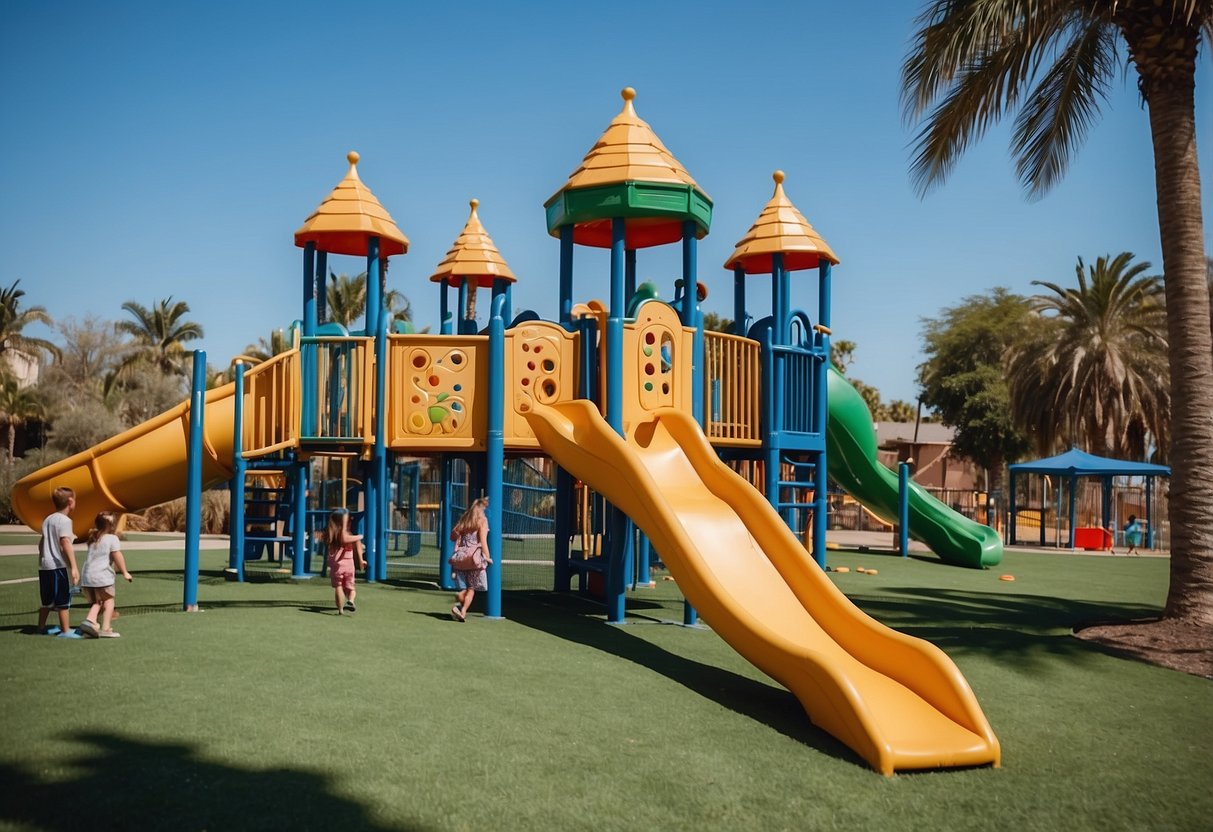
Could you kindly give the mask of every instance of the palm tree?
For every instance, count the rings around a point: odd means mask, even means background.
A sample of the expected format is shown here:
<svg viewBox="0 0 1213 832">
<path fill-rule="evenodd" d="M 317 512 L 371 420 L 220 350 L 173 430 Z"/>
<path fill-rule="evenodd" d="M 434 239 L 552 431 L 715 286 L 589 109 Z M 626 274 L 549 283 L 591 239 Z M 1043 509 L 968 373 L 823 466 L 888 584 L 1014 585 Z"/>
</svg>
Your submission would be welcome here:
<svg viewBox="0 0 1213 832">
<path fill-rule="evenodd" d="M 33 389 L 19 387 L 16 380 L 8 377 L 0 377 L 0 425 L 5 429 L 6 449 L 5 464 L 12 464 L 15 453 L 16 430 L 30 421 L 43 418 L 45 412 L 42 403 L 35 393 Z"/>
<path fill-rule="evenodd" d="M 1099 105 L 1125 62 L 1119 47 L 1123 39 L 1138 76 L 1138 87 L 1147 108 L 1153 144 L 1158 214 L 1165 281 L 1172 415 L 1170 459 L 1174 461 L 1169 506 L 1172 538 L 1171 583 L 1164 617 L 1213 626 L 1213 477 L 1213 421 L 1208 420 L 1208 403 L 1213 400 L 1213 342 L 1210 329 L 1195 126 L 1195 74 L 1200 37 L 1213 31 L 1213 0 L 989 0 L 928 0 L 903 69 L 903 91 L 907 117 L 926 120 L 915 149 L 911 175 L 922 193 L 944 180 L 966 148 L 1007 111 L 1017 109 L 1011 149 L 1022 182 L 1031 196 L 1042 196 L 1061 176 L 1098 114 Z"/>
<path fill-rule="evenodd" d="M 185 318 L 190 306 L 184 301 L 174 302 L 172 296 L 158 301 L 150 309 L 134 301 L 124 302 L 122 307 L 133 319 L 115 322 L 115 331 L 129 336 L 133 339 L 126 356 L 115 371 L 107 378 L 105 387 L 107 394 L 114 382 L 126 376 L 132 368 L 138 365 L 151 365 L 167 375 L 189 376 L 190 370 L 187 364 L 187 343 L 204 337 L 202 326 Z"/>
<path fill-rule="evenodd" d="M 1076 266 L 1077 288 L 1064 288 L 1052 282 L 1032 281 L 1051 292 L 1031 298 L 1032 308 L 1050 323 L 1033 337 L 1013 343 L 1008 350 L 1007 371 L 1012 413 L 1019 424 L 1034 426 L 1038 452 L 1047 453 L 1065 445 L 1082 444 L 1092 453 L 1144 461 L 1152 445 L 1163 449 L 1169 436 L 1170 397 L 1167 383 L 1165 314 L 1161 277 L 1142 275 L 1151 265 L 1147 262 L 1132 263 L 1133 255 L 1125 251 L 1112 259 L 1101 257 L 1086 271 L 1081 257 Z"/>
<path fill-rule="evenodd" d="M 326 291 L 327 316 L 329 321 L 339 323 L 348 329 L 365 316 L 367 298 L 367 276 L 365 272 L 352 276 L 330 272 L 329 281 Z M 383 296 L 383 301 L 388 314 L 389 326 L 392 320 L 411 321 L 411 305 L 403 294 L 395 290 L 387 290 Z M 386 264 L 382 265 L 386 276 Z"/>
<path fill-rule="evenodd" d="M 58 360 L 60 355 L 59 348 L 50 341 L 25 335 L 23 333 L 24 328 L 33 323 L 41 323 L 49 326 L 53 325 L 53 321 L 43 306 L 31 306 L 22 308 L 21 298 L 25 296 L 25 292 L 19 288 L 19 278 L 10 286 L 0 290 L 0 354 L 12 350 L 36 355 L 39 351 L 46 351 Z"/>
<path fill-rule="evenodd" d="M 274 329 L 268 339 L 262 336 L 256 344 L 249 344 L 245 349 L 241 358 L 246 359 L 255 364 L 264 362 L 277 355 L 291 349 L 292 344 L 288 341 L 284 329 Z"/>
</svg>

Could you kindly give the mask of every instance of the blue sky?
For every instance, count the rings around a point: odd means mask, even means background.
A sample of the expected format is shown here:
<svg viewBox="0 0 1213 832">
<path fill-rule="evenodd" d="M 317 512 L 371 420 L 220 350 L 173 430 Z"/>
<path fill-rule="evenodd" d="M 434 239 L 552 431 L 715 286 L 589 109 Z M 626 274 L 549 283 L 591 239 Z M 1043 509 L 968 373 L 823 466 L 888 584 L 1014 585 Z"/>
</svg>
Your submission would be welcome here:
<svg viewBox="0 0 1213 832">
<path fill-rule="evenodd" d="M 771 171 L 784 169 L 788 195 L 842 259 L 834 274 L 833 333 L 859 345 L 851 373 L 893 399 L 915 400 L 923 318 L 998 285 L 1031 294 L 1033 278 L 1072 284 L 1075 261 L 1127 250 L 1161 268 L 1149 130 L 1132 75 L 1114 88 L 1099 123 L 1063 182 L 1041 201 L 1026 201 L 1007 153 L 1007 126 L 993 131 L 967 153 L 945 186 L 919 200 L 907 175 L 913 131 L 900 117 L 899 72 L 920 3 L 850 4 L 815 2 L 420 3 L 365 1 L 350 7 L 318 2 L 58 2 L 8 0 L 0 5 L 0 238 L 4 286 L 19 278 L 29 301 L 57 317 L 118 319 L 124 300 L 184 299 L 207 334 L 201 345 L 216 366 L 301 315 L 301 254 L 291 235 L 345 174 L 347 150 L 361 153 L 360 174 L 411 241 L 410 253 L 392 260 L 391 285 L 410 298 L 418 324 L 437 326 L 437 291 L 427 279 L 466 221 L 469 198 L 479 198 L 481 219 L 518 278 L 514 306 L 555 318 L 558 244 L 547 235 L 542 205 L 564 182 L 621 107 L 620 88 L 637 88 L 636 109 L 715 202 L 712 233 L 699 244 L 699 278 L 711 291 L 703 308 L 731 317 L 732 277 L 721 266 L 772 193 Z M 1199 70 L 1197 103 L 1206 232 L 1211 204 L 1210 62 L 1206 45 Z M 577 300 L 608 296 L 605 253 L 578 249 L 574 290 Z M 639 253 L 638 273 L 670 296 L 681 256 L 674 246 Z M 816 319 L 816 274 L 796 274 L 792 301 Z M 770 310 L 767 283 L 757 276 L 749 283 L 750 312 L 759 317 Z M 332 257 L 336 271 L 359 272 L 363 261 Z"/>
</svg>

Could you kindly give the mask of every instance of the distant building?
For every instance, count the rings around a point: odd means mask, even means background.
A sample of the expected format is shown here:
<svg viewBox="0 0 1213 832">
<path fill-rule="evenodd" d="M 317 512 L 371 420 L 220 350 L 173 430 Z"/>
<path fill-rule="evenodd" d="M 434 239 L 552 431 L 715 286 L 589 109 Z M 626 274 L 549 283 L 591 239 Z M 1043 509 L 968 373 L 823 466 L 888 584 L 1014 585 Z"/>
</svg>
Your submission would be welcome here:
<svg viewBox="0 0 1213 832">
<path fill-rule="evenodd" d="M 921 423 L 916 426 L 913 422 L 879 422 L 875 424 L 877 437 L 879 461 L 896 471 L 899 462 L 913 460 L 912 477 L 919 485 L 933 489 L 981 490 L 985 488 L 984 471 L 968 459 L 952 455 L 952 444 L 955 432 L 953 428 L 937 423 Z"/>
</svg>

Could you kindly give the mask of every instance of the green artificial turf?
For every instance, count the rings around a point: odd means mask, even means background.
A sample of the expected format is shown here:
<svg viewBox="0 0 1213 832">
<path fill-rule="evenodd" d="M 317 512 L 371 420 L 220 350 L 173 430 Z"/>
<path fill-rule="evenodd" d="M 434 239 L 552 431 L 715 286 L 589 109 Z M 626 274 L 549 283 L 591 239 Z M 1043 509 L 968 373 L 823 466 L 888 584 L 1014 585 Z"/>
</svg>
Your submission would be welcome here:
<svg viewBox="0 0 1213 832">
<path fill-rule="evenodd" d="M 0 829 L 56 830 L 80 828 L 446 830 L 1120 830 L 1209 828 L 1213 686 L 1210 681 L 1128 660 L 1069 635 L 1076 621 L 1156 613 L 1166 593 L 1167 560 L 1008 553 L 1003 565 L 987 572 L 946 566 L 935 560 L 831 551 L 830 565 L 875 568 L 880 574 L 833 574 L 834 581 L 869 614 L 947 650 L 969 681 L 1002 743 L 1004 767 L 878 775 L 836 740 L 811 726 L 795 698 L 754 669 L 706 627 L 684 628 L 677 585 L 664 580 L 630 595 L 628 624 L 607 625 L 601 606 L 576 595 L 517 589 L 503 594 L 504 620 L 450 621 L 451 594 L 433 589 L 420 570 L 393 569 L 401 578 L 359 589 L 357 614 L 337 617 L 327 580 L 292 581 L 263 567 L 244 585 L 223 580 L 226 553 L 203 550 L 199 613 L 182 614 L 181 552 L 130 551 L 134 584 L 118 586 L 120 640 L 78 641 L 32 635 L 37 584 L 0 585 L 0 688 L 5 706 L 0 754 Z"/>
</svg>

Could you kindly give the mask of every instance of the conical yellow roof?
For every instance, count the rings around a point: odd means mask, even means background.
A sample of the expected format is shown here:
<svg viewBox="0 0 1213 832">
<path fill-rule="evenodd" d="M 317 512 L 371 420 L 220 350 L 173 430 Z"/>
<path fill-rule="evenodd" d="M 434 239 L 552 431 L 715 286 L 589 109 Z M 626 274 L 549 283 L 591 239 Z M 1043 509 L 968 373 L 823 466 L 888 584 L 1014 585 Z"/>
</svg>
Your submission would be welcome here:
<svg viewBox="0 0 1213 832">
<path fill-rule="evenodd" d="M 636 94 L 634 88 L 628 87 L 620 92 L 624 102 L 622 110 L 610 123 L 606 130 L 556 195 L 563 191 L 635 181 L 654 182 L 667 182 L 698 187 L 696 182 L 658 138 L 648 123 L 637 116 L 632 102 Z"/>
<path fill-rule="evenodd" d="M 302 247 L 308 242 L 314 242 L 319 250 L 331 253 L 360 256 L 366 256 L 368 238 L 374 236 L 380 237 L 380 255 L 384 257 L 407 253 L 409 244 L 408 240 L 373 194 L 359 179 L 356 168 L 360 155 L 351 151 L 347 156 L 350 166 L 349 172 L 295 234 L 295 245 Z"/>
<path fill-rule="evenodd" d="M 470 202 L 471 211 L 465 226 L 442 261 L 430 277 L 431 282 L 448 281 L 451 286 L 458 286 L 468 278 L 475 278 L 477 286 L 486 288 L 492 286 L 495 279 L 503 279 L 509 282 L 515 282 L 516 278 L 484 228 L 478 216 L 478 200 L 473 198 Z"/>
<path fill-rule="evenodd" d="M 829 246 L 788 199 L 783 189 L 784 171 L 774 171 L 775 190 L 772 197 L 725 264 L 725 268 L 732 270 L 739 266 L 748 274 L 764 274 L 772 272 L 772 254 L 783 253 L 784 268 L 791 271 L 818 267 L 822 258 L 835 265 L 840 262 Z"/>
</svg>

